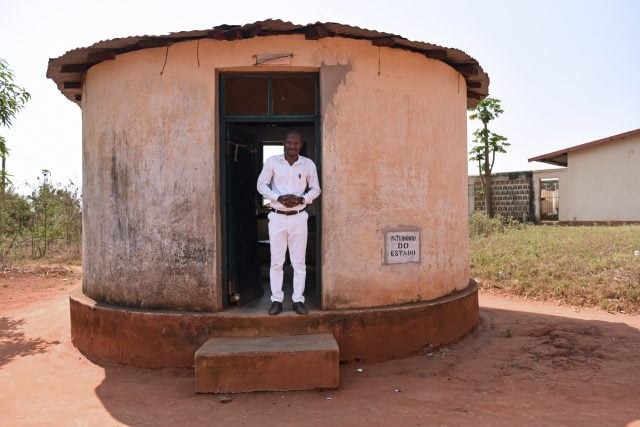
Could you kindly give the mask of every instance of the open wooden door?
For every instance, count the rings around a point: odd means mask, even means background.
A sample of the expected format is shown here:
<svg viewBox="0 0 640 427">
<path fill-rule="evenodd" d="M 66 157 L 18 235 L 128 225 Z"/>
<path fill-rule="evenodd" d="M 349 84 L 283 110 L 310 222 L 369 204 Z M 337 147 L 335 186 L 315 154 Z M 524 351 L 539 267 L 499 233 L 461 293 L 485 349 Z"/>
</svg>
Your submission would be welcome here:
<svg viewBox="0 0 640 427">
<path fill-rule="evenodd" d="M 256 213 L 256 178 L 259 171 L 255 171 L 257 151 L 250 137 L 234 130 L 233 125 L 229 124 L 227 128 L 227 275 L 229 302 L 241 305 L 261 296 L 263 291 L 260 275 Z"/>
</svg>

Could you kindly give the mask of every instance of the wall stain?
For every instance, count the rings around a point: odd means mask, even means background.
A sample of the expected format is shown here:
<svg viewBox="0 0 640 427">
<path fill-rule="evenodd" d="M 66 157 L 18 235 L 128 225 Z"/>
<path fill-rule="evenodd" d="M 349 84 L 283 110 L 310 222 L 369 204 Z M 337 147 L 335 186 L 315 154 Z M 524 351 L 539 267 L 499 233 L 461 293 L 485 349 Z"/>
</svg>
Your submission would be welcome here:
<svg viewBox="0 0 640 427">
<path fill-rule="evenodd" d="M 339 86 L 345 82 L 347 74 L 349 74 L 353 69 L 352 63 L 345 64 L 327 65 L 322 62 L 320 74 L 322 92 L 321 97 L 324 106 L 332 105 L 333 103 L 334 97 L 337 92 Z"/>
<path fill-rule="evenodd" d="M 111 149 L 111 164 L 110 173 L 111 181 L 112 211 L 117 220 L 117 226 L 121 237 L 125 236 L 128 221 L 126 214 L 126 210 L 129 205 L 128 200 L 129 172 L 126 165 L 122 164 L 118 159 L 118 145 L 122 145 L 126 146 L 126 138 L 119 142 L 115 131 L 113 133 L 113 141 Z"/>
</svg>

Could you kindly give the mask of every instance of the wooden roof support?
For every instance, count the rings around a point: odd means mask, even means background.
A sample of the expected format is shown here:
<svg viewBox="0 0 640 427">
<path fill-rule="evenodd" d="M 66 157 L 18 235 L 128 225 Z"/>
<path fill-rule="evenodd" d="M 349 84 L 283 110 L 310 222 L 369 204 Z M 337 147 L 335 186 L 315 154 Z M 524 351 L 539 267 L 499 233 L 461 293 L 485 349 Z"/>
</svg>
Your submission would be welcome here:
<svg viewBox="0 0 640 427">
<path fill-rule="evenodd" d="M 113 50 L 99 50 L 97 51 L 89 52 L 86 59 L 90 62 L 101 62 L 107 60 L 113 60 L 116 56 L 116 52 Z"/>
<path fill-rule="evenodd" d="M 477 93 L 469 91 L 467 91 L 467 97 L 470 98 L 481 100 L 481 99 L 485 98 L 486 95 L 484 95 Z"/>
<path fill-rule="evenodd" d="M 138 42 L 137 45 L 140 49 L 159 47 L 163 47 L 168 45 L 172 43 L 170 39 L 163 39 L 161 38 L 157 39 L 153 38 L 155 39 L 143 39 Z"/>
<path fill-rule="evenodd" d="M 453 63 L 455 64 L 449 64 L 464 76 L 474 76 L 479 74 L 479 71 L 478 66 L 474 65 L 458 64 Z"/>
<path fill-rule="evenodd" d="M 423 54 L 429 58 L 437 60 L 443 60 L 447 58 L 448 56 L 446 50 L 442 49 L 432 49 L 434 50 L 425 51 Z"/>
<path fill-rule="evenodd" d="M 397 38 L 395 37 L 380 37 L 382 38 L 378 38 L 371 40 L 371 42 L 374 46 L 383 47 L 391 47 L 395 45 L 396 43 Z"/>
<path fill-rule="evenodd" d="M 254 25 L 247 28 L 246 28 L 241 32 L 243 37 L 241 38 L 250 38 L 254 37 L 258 35 L 262 32 L 262 27 L 259 25 Z"/>
<path fill-rule="evenodd" d="M 97 63 L 98 62 L 86 62 L 88 63 L 70 64 L 66 64 L 62 65 L 60 69 L 60 73 L 82 73 L 86 72 L 89 68 Z"/>
<path fill-rule="evenodd" d="M 223 38 L 224 40 L 231 41 L 244 38 L 243 32 L 239 29 L 233 29 L 231 30 L 225 31 L 223 34 Z"/>
<path fill-rule="evenodd" d="M 81 89 L 82 87 L 82 82 L 78 81 L 68 81 L 63 83 L 63 88 L 66 89 Z"/>
<path fill-rule="evenodd" d="M 208 32 L 207 37 L 208 38 L 216 40 L 225 40 L 225 38 L 223 34 L 223 31 L 217 30 L 213 30 Z"/>
<path fill-rule="evenodd" d="M 311 26 L 305 30 L 305 39 L 310 40 L 317 40 L 323 38 L 328 37 L 330 34 L 328 30 L 324 25 L 320 24 L 316 24 Z"/>
</svg>

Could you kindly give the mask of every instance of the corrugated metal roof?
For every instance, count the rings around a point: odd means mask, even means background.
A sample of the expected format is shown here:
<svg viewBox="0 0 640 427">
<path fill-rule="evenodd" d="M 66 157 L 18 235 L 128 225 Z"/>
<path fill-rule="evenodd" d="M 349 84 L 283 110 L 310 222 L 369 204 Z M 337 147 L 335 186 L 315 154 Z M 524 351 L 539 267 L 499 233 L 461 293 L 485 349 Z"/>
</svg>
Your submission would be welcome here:
<svg viewBox="0 0 640 427">
<path fill-rule="evenodd" d="M 118 54 L 149 48 L 167 46 L 179 42 L 207 38 L 230 41 L 270 35 L 293 34 L 304 34 L 306 39 L 315 40 L 327 37 L 339 37 L 370 40 L 373 45 L 409 50 L 446 63 L 461 73 L 467 82 L 467 106 L 472 107 L 488 95 L 489 77 L 476 60 L 460 50 L 422 42 L 410 41 L 400 36 L 336 23 L 318 23 L 303 25 L 298 25 L 278 20 L 271 19 L 244 25 L 222 25 L 206 30 L 183 31 L 157 36 L 143 35 L 99 41 L 91 46 L 72 50 L 57 58 L 50 58 L 47 71 L 47 77 L 55 81 L 59 89 L 66 97 L 80 105 L 84 74 L 90 67 L 106 60 L 114 59 Z"/>
<path fill-rule="evenodd" d="M 622 140 L 629 137 L 640 135 L 640 128 L 638 129 L 618 134 L 608 137 L 585 143 L 549 153 L 527 159 L 530 162 L 537 161 L 565 167 L 568 165 L 568 153 L 575 151 L 593 147 L 600 145 Z"/>
</svg>

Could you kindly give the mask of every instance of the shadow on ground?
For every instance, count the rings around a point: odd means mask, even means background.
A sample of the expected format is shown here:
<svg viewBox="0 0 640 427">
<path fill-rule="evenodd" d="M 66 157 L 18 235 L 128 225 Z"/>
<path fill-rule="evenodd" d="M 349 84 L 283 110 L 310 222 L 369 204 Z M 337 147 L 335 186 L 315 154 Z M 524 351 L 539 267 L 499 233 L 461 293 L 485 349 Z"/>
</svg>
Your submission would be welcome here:
<svg viewBox="0 0 640 427">
<path fill-rule="evenodd" d="M 4 316 L 0 318 L 0 367 L 16 358 L 23 357 L 46 352 L 50 346 L 59 344 L 59 341 L 47 341 L 40 338 L 29 338 L 25 336 L 25 333 L 20 330 L 25 324 L 25 319 L 15 319 Z"/>
<path fill-rule="evenodd" d="M 437 348 L 426 346 L 424 352 L 407 358 L 375 363 L 348 363 L 340 366 L 341 384 L 339 390 L 327 391 L 255 393 L 231 395 L 230 403 L 221 403 L 217 395 L 195 395 L 191 370 L 149 370 L 108 363 L 99 364 L 105 369 L 105 379 L 95 390 L 103 405 L 116 420 L 127 425 L 165 425 L 183 423 L 194 425 L 220 423 L 274 425 L 303 423 L 313 425 L 337 424 L 345 425 L 410 423 L 414 425 L 443 424 L 495 425 L 534 424 L 624 425 L 640 418 L 640 331 L 625 324 L 582 320 L 516 311 L 482 308 L 480 326 L 453 345 Z"/>
</svg>

